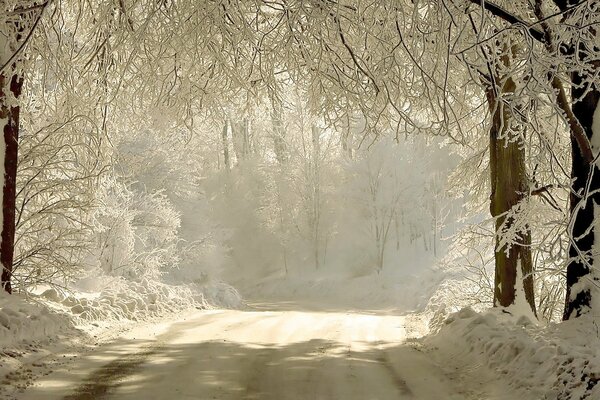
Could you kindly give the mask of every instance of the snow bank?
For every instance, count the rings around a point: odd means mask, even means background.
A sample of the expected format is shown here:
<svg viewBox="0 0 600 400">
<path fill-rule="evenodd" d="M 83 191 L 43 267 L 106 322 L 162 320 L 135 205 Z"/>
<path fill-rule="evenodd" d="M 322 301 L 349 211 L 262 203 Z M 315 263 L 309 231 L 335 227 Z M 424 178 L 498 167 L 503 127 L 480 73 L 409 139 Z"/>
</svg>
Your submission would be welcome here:
<svg viewBox="0 0 600 400">
<path fill-rule="evenodd" d="M 99 291 L 81 291 L 65 292 L 54 288 L 50 288 L 37 295 L 31 294 L 26 297 L 18 294 L 9 295 L 0 290 L 0 352 L 26 342 L 31 343 L 52 340 L 62 333 L 76 335 L 75 327 L 102 320 L 102 326 L 110 326 L 117 322 L 137 321 L 166 315 L 192 308 L 204 309 L 216 307 L 223 308 L 242 308 L 244 305 L 240 295 L 233 287 L 221 282 L 213 282 L 206 284 L 170 285 L 146 280 L 130 281 L 120 278 L 113 278 L 102 283 L 106 287 Z"/>
<path fill-rule="evenodd" d="M 3 390 L 9 387 L 21 391 L 33 381 L 32 367 L 47 365 L 45 357 L 53 352 L 47 350 L 56 346 L 75 346 L 106 332 L 110 335 L 135 326 L 137 321 L 153 321 L 195 308 L 199 309 L 214 308 L 242 308 L 244 305 L 238 292 L 230 286 L 222 282 L 210 282 L 174 285 L 145 280 L 133 281 L 115 277 L 99 276 L 78 282 L 69 293 L 53 288 L 41 288 L 26 298 L 19 295 L 9 295 L 0 291 L 0 399 L 4 399 Z"/>
<path fill-rule="evenodd" d="M 181 285 L 170 285 L 145 279 L 137 281 L 132 281 L 121 278 L 112 278 L 108 281 L 102 282 L 105 287 L 98 291 L 82 291 L 69 295 L 52 288 L 43 292 L 40 297 L 60 306 L 67 312 L 84 321 L 119 321 L 123 320 L 136 321 L 168 314 L 195 307 L 201 309 L 216 307 L 227 308 L 238 308 L 243 305 L 241 298 L 235 289 L 228 285 L 221 282 L 202 285 L 197 284 Z M 89 286 L 84 282 L 80 282 L 80 286 Z"/>
<path fill-rule="evenodd" d="M 467 370 L 471 367 L 486 365 L 498 376 L 503 376 L 513 389 L 519 391 L 524 399 L 569 400 L 600 399 L 600 385 L 596 385 L 600 378 L 600 337 L 597 323 L 591 319 L 583 318 L 558 324 L 542 326 L 526 317 L 514 317 L 499 309 L 478 313 L 467 307 L 449 317 L 439 332 L 424 339 L 433 356 L 439 358 L 439 362 L 461 370 Z M 470 369 L 478 373 L 479 367 Z"/>
<path fill-rule="evenodd" d="M 18 294 L 9 295 L 0 289 L 0 351 L 24 340 L 33 341 L 44 341 L 64 332 L 74 329 L 70 319 L 65 315 L 55 311 L 43 304 L 37 302 L 33 302 Z"/>
</svg>

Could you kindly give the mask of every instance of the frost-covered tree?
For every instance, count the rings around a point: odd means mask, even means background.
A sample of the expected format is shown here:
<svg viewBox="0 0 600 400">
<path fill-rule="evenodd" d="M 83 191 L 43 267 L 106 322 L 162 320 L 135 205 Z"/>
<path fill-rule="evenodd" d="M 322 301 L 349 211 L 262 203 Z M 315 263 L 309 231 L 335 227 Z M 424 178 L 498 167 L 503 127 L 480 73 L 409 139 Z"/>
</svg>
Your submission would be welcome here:
<svg viewBox="0 0 600 400">
<path fill-rule="evenodd" d="M 539 0 L 525 7 L 526 12 L 511 5 L 496 4 L 492 2 L 473 2 L 474 7 L 496 19 L 495 28 L 520 33 L 530 54 L 522 63 L 527 68 L 529 79 L 519 90 L 531 99 L 538 99 L 551 105 L 562 118 L 570 135 L 572 144 L 572 162 L 571 173 L 572 183 L 570 205 L 571 221 L 569 225 L 570 248 L 567 270 L 567 294 L 564 318 L 582 315 L 593 305 L 592 298 L 596 279 L 594 266 L 595 252 L 594 248 L 595 222 L 595 211 L 597 184 L 594 150 L 594 118 L 600 96 L 597 85 L 597 66 L 593 60 L 597 59 L 600 50 L 597 45 L 598 3 L 594 1 L 572 2 Z M 489 30 L 477 39 L 484 42 L 496 32 Z M 520 105 L 510 101 L 510 106 L 518 113 Z"/>
<path fill-rule="evenodd" d="M 537 1 L 532 3 L 473 1 L 464 2 L 448 1 L 419 3 L 414 13 L 406 12 L 416 6 L 402 3 L 380 5 L 390 16 L 378 19 L 379 27 L 369 33 L 379 38 L 382 47 L 388 43 L 376 34 L 382 31 L 390 19 L 389 31 L 396 31 L 395 47 L 406 50 L 410 66 L 403 68 L 405 81 L 414 83 L 414 77 L 420 78 L 412 88 L 426 88 L 424 96 L 430 104 L 429 116 L 441 115 L 440 122 L 458 142 L 468 143 L 470 129 L 464 129 L 469 116 L 478 121 L 484 113 L 477 113 L 487 101 L 482 93 L 494 94 L 488 120 L 493 122 L 495 110 L 501 110 L 500 132 L 508 127 L 507 134 L 499 135 L 509 148 L 513 142 L 521 142 L 515 149 L 521 158 L 531 155 L 529 150 L 541 142 L 546 148 L 544 165 L 555 171 L 540 180 L 533 168 L 539 160 L 525 159 L 525 163 L 510 163 L 509 152 L 502 151 L 500 163 L 517 168 L 502 169 L 504 176 L 527 176 L 506 189 L 512 200 L 492 213 L 500 222 L 497 240 L 496 254 L 500 260 L 507 254 L 511 272 L 498 274 L 505 298 L 495 294 L 498 305 L 510 305 L 519 286 L 523 286 L 530 304 L 533 309 L 531 285 L 528 267 L 521 271 L 524 280 L 523 285 L 515 281 L 518 253 L 528 259 L 529 236 L 527 224 L 505 217 L 523 207 L 522 203 L 532 196 L 547 195 L 558 189 L 564 174 L 562 148 L 554 148 L 558 136 L 567 132 L 572 142 L 571 158 L 573 162 L 570 174 L 574 182 L 571 193 L 569 235 L 571 244 L 567 272 L 567 295 L 565 318 L 583 314 L 589 307 L 596 287 L 593 264 L 595 175 L 593 143 L 593 119 L 597 103 L 597 44 L 598 4 L 594 1 L 570 2 Z M 381 88 L 379 77 L 385 77 L 385 73 L 375 73 L 374 68 L 390 58 L 369 52 L 369 57 L 354 57 L 365 82 Z M 549 116 L 551 121 L 560 121 L 555 127 L 543 120 Z M 517 230 L 509 227 L 514 223 L 523 229 Z M 368 50 L 359 49 L 355 53 L 362 54 Z M 386 92 L 386 99 L 395 98 Z M 459 93 L 468 95 L 460 99 Z"/>
</svg>

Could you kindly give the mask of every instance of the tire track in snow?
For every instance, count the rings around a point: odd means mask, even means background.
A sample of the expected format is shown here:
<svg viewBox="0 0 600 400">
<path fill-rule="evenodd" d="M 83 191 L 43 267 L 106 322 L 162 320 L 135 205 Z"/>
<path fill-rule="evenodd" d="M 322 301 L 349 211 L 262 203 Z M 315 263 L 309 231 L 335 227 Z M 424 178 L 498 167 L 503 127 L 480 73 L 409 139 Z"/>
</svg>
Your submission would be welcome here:
<svg viewBox="0 0 600 400">
<path fill-rule="evenodd" d="M 62 398 L 62 400 L 103 400 L 108 398 L 111 392 L 119 386 L 119 382 L 138 371 L 147 360 L 163 351 L 166 343 L 174 339 L 181 334 L 181 331 L 171 329 L 163 334 L 158 336 L 155 343 L 142 347 L 142 350 L 122 356 L 104 365 L 92 372 L 74 392 Z"/>
<path fill-rule="evenodd" d="M 397 372 L 393 366 L 389 357 L 387 353 L 383 350 L 381 350 L 381 355 L 376 359 L 391 378 L 401 395 L 404 396 L 403 399 L 407 396 L 414 397 L 414 393 L 410 388 L 407 383 Z"/>
<path fill-rule="evenodd" d="M 150 348 L 150 349 L 123 357 L 113 361 L 107 364 L 95 371 L 71 394 L 63 397 L 63 400 L 99 400 L 106 399 L 110 392 L 118 386 L 118 382 L 136 372 L 147 359 L 159 352 L 159 348 Z"/>
</svg>

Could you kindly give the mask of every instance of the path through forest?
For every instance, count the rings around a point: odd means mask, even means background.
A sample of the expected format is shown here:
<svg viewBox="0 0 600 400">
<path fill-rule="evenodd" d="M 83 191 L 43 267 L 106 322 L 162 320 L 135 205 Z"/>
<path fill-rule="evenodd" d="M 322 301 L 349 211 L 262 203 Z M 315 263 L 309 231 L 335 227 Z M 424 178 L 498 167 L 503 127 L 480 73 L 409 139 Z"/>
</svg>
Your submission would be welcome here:
<svg viewBox="0 0 600 400">
<path fill-rule="evenodd" d="M 123 337 L 107 343 L 41 379 L 18 398 L 28 400 L 51 399 L 77 400 L 86 399 L 126 399 L 311 400 L 474 399 L 498 398 L 475 381 L 466 386 L 464 376 L 433 361 L 430 354 L 419 347 L 418 343 L 407 339 L 411 334 L 412 317 L 378 313 L 327 311 L 299 311 L 290 306 L 271 307 L 263 305 L 248 311 L 200 311 L 181 321 L 160 327 L 150 326 L 130 332 Z"/>
</svg>

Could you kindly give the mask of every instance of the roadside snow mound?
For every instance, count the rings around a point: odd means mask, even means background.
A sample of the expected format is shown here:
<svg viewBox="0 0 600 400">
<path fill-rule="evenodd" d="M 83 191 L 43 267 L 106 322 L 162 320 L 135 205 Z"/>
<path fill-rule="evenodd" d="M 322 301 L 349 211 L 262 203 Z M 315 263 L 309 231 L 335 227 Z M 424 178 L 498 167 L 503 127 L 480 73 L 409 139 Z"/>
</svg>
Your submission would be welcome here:
<svg viewBox="0 0 600 400">
<path fill-rule="evenodd" d="M 214 283 L 210 285 L 170 285 L 143 279 L 139 281 L 131 281 L 120 278 L 114 278 L 99 291 L 84 291 L 69 295 L 52 288 L 42 292 L 41 297 L 62 306 L 66 311 L 85 321 L 116 321 L 127 320 L 136 321 L 180 311 L 191 308 L 205 309 L 214 307 L 237 308 L 242 304 L 241 298 L 235 289 L 223 283 Z"/>
<path fill-rule="evenodd" d="M 74 329 L 73 325 L 66 315 L 53 311 L 43 304 L 32 302 L 19 294 L 8 295 L 4 290 L 0 290 L 0 354 L 5 349 L 24 341 L 45 341 L 52 338 L 61 333 Z"/>
<path fill-rule="evenodd" d="M 202 301 L 216 307 L 230 309 L 245 309 L 247 306 L 243 300 L 241 294 L 232 286 L 226 283 L 217 281 L 206 284 L 195 283 L 193 286 L 196 291 L 200 291 L 199 295 L 202 299 Z"/>
<path fill-rule="evenodd" d="M 21 391 L 32 382 L 32 366 L 45 366 L 47 361 L 41 361 L 49 352 L 44 348 L 46 344 L 60 339 L 60 343 L 75 345 L 79 337 L 91 338 L 102 332 L 117 332 L 135 325 L 137 321 L 146 321 L 176 314 L 193 308 L 202 309 L 215 307 L 228 308 L 243 308 L 244 304 L 236 290 L 223 282 L 209 282 L 180 285 L 171 285 L 146 280 L 132 281 L 121 278 L 97 276 L 74 283 L 72 290 L 68 292 L 53 288 L 36 288 L 35 292 L 40 294 L 31 294 L 26 298 L 19 295 L 9 295 L 0 290 L 0 399 L 11 398 L 3 396 L 3 389 L 12 388 Z"/>
<path fill-rule="evenodd" d="M 469 370 L 468 366 L 486 365 L 497 376 L 504 376 L 512 388 L 522 393 L 523 399 L 568 400 L 600 399 L 600 385 L 596 385 L 600 379 L 600 341 L 597 323 L 590 318 L 580 318 L 576 320 L 545 326 L 538 325 L 526 317 L 515 317 L 499 309 L 495 309 L 482 313 L 477 313 L 468 307 L 450 316 L 439 332 L 425 339 L 425 343 L 439 362 L 461 370 Z M 474 375 L 480 374 L 479 368 L 471 368 Z"/>
</svg>

